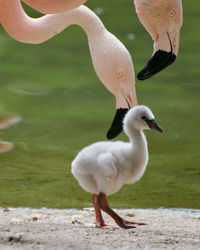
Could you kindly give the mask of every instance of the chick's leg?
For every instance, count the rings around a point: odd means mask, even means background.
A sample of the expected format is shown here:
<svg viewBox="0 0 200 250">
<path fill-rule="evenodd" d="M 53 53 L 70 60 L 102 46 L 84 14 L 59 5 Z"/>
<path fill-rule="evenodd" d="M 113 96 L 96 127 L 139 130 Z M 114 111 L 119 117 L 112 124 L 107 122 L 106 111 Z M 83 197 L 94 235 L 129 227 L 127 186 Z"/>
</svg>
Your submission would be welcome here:
<svg viewBox="0 0 200 250">
<path fill-rule="evenodd" d="M 101 209 L 98 202 L 98 196 L 97 194 L 93 194 L 92 197 L 92 199 L 95 211 L 96 219 L 95 223 L 96 227 L 103 228 L 113 228 L 112 226 L 105 224 L 102 216 Z"/>
<path fill-rule="evenodd" d="M 105 195 L 106 194 L 100 193 L 98 197 L 98 201 L 101 208 L 101 209 L 113 218 L 119 227 L 127 229 L 134 228 L 136 227 L 133 225 L 144 225 L 143 223 L 131 222 L 125 220 L 121 218 L 118 214 L 113 211 L 109 205 L 109 204 Z"/>
</svg>

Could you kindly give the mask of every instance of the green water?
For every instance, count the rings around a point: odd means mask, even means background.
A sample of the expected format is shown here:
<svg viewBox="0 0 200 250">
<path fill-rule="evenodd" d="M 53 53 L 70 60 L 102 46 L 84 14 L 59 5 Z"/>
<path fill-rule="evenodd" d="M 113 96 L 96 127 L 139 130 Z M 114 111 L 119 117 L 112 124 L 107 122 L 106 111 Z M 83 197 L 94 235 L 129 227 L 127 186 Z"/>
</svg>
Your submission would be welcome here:
<svg viewBox="0 0 200 250">
<path fill-rule="evenodd" d="M 42 45 L 29 45 L 16 42 L 6 34 L 1 27 L 0 34 L 0 105 L 1 117 L 10 115 L 20 115 L 23 119 L 21 123 L 0 132 L 1 139 L 14 142 L 15 149 L 5 154 L 0 154 L 0 206 L 5 207 L 9 206 L 14 207 L 22 206 L 26 207 L 79 208 L 92 205 L 90 195 L 80 188 L 70 172 L 71 162 L 78 152 L 85 146 L 97 141 L 104 140 L 106 132 L 110 125 L 114 115 L 115 104 L 113 96 L 105 89 L 98 79 L 93 69 L 88 49 L 86 34 L 78 26 L 73 26 Z M 154 131 L 145 132 L 148 140 L 150 158 L 147 170 L 141 180 L 133 185 L 126 185 L 117 193 L 109 197 L 112 206 L 121 208 L 132 207 L 175 207 L 200 208 L 200 110 L 200 84 L 199 79 L 200 45 L 199 20 L 200 7 L 194 0 L 188 1 L 184 0 L 183 4 L 184 10 L 184 23 L 181 34 L 180 52 L 176 62 L 164 71 L 149 80 L 142 82 L 137 81 L 136 86 L 139 103 L 147 105 L 152 109 L 158 122 L 164 129 L 165 133 L 161 134 Z M 133 58 L 136 73 L 143 67 L 152 53 L 152 43 L 151 39 L 140 23 L 134 11 L 132 1 L 120 0 L 110 3 L 95 0 L 87 2 L 87 6 L 91 8 L 101 7 L 104 12 L 100 17 L 107 28 L 121 40 L 129 50 Z M 134 33 L 135 39 L 130 41 L 127 37 L 128 33 Z M 127 140 L 126 136 L 122 134 L 116 139 Z M 32 16 L 38 15 L 27 8 L 25 8 Z"/>
</svg>

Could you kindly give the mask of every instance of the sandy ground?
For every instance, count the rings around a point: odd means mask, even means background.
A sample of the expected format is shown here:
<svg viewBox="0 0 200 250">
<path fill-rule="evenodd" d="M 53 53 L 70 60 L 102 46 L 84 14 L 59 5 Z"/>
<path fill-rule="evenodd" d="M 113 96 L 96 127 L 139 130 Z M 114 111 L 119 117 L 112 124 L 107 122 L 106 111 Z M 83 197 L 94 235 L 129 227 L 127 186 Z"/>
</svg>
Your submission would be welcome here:
<svg viewBox="0 0 200 250">
<path fill-rule="evenodd" d="M 137 228 L 128 230 L 119 228 L 111 229 L 103 229 L 95 228 L 93 223 L 94 219 L 94 210 L 91 208 L 86 208 L 82 210 L 68 210 L 46 209 L 12 208 L 6 209 L 0 208 L 0 249 L 5 250 L 20 249 L 46 249 L 50 250 L 55 249 L 68 249 L 115 250 L 113 249 L 121 250 L 144 249 L 148 250 L 153 249 L 180 249 L 189 250 L 191 249 L 200 250 L 200 210 L 174 209 L 141 209 L 115 210 L 123 217 L 129 220 L 140 222 L 145 222 L 146 226 L 137 226 Z M 103 213 L 106 222 L 114 226 L 114 221 Z"/>
</svg>

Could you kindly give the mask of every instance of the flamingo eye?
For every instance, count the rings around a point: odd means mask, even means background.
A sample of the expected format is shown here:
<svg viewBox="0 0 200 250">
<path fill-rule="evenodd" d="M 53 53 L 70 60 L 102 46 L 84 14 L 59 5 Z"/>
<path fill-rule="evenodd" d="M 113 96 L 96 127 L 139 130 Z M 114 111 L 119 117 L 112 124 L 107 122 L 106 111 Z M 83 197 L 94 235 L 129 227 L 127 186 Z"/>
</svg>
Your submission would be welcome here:
<svg viewBox="0 0 200 250">
<path fill-rule="evenodd" d="M 171 10 L 169 14 L 172 18 L 174 16 L 174 12 L 172 11 Z"/>
<path fill-rule="evenodd" d="M 117 77 L 122 80 L 126 80 L 126 75 L 123 70 L 119 69 L 118 71 L 117 69 Z"/>
</svg>

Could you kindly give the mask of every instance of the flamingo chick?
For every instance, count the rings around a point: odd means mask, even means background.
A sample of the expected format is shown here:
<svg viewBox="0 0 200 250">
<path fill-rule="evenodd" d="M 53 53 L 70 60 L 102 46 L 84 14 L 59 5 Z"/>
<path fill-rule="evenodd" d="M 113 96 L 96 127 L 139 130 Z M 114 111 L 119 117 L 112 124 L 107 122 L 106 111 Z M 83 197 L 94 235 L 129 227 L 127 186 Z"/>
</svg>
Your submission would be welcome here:
<svg viewBox="0 0 200 250">
<path fill-rule="evenodd" d="M 154 41 L 154 51 L 152 56 L 145 67 L 138 73 L 137 78 L 140 80 L 144 80 L 149 78 L 155 74 L 159 72 L 174 62 L 178 53 L 179 45 L 180 30 L 182 25 L 183 20 L 182 0 L 134 0 L 135 5 L 137 14 L 141 22 L 149 33 Z"/>
<path fill-rule="evenodd" d="M 107 30 L 99 18 L 95 13 L 85 6 L 81 6 L 75 9 L 58 14 L 49 14 L 39 18 L 31 18 L 27 16 L 22 7 L 20 1 L 12 0 L 8 1 L 0 0 L 0 21 L 5 30 L 15 39 L 22 42 L 38 44 L 44 42 L 59 33 L 72 24 L 76 24 L 82 27 L 86 33 L 88 38 L 89 47 L 92 59 L 93 65 L 97 75 L 106 88 L 115 96 L 116 102 L 116 107 L 117 111 L 110 129 L 107 134 L 107 138 L 111 139 L 118 135 L 122 130 L 122 121 L 125 114 L 129 108 L 137 105 L 137 100 L 135 88 L 135 78 L 133 62 L 130 54 L 124 45 L 112 34 Z"/>
<path fill-rule="evenodd" d="M 163 131 L 154 120 L 154 116 L 149 108 L 142 105 L 138 105 L 129 110 L 124 119 L 124 130 L 129 138 L 130 142 L 124 142 L 120 141 L 112 142 L 98 142 L 86 147 L 80 151 L 72 163 L 72 173 L 79 183 L 82 188 L 86 191 L 92 193 L 92 198 L 95 210 L 96 218 L 96 226 L 104 228 L 109 226 L 105 224 L 101 213 L 101 209 L 112 217 L 119 226 L 126 229 L 136 227 L 133 225 L 143 225 L 143 223 L 131 222 L 124 220 L 112 210 L 107 201 L 106 196 L 116 192 L 125 184 L 131 184 L 139 180 L 144 173 L 148 162 L 148 151 L 146 138 L 142 130 L 147 129 L 155 129 L 161 132 Z"/>
</svg>

